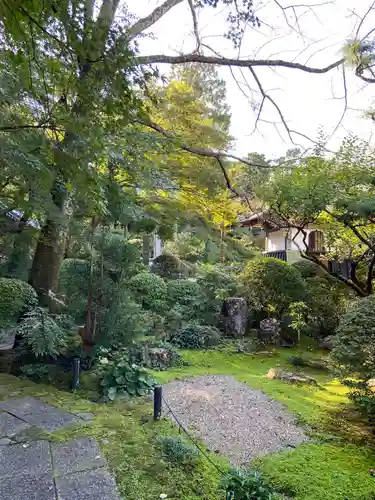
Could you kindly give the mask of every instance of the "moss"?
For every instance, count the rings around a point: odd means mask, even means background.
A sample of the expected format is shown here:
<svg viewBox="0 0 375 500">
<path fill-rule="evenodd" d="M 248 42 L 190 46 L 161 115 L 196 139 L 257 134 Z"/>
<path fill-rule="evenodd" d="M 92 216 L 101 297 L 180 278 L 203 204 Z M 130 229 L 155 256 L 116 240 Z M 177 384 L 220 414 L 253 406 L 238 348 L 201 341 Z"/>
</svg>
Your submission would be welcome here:
<svg viewBox="0 0 375 500">
<path fill-rule="evenodd" d="M 375 459 L 375 453 L 366 447 L 360 448 L 353 445 L 341 446 L 311 444 L 304 444 L 295 450 L 276 454 L 259 461 L 258 465 L 262 470 L 276 485 L 280 486 L 297 500 L 370 500 L 375 498 L 375 479 L 368 471 L 374 467 Z"/>
</svg>

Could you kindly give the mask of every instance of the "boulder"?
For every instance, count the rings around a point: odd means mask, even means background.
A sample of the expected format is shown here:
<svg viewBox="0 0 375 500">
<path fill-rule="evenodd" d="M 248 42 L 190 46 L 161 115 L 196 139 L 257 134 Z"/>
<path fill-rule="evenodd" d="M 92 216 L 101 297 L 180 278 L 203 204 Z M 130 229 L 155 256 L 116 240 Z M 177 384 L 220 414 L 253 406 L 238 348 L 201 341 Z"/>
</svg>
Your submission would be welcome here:
<svg viewBox="0 0 375 500">
<path fill-rule="evenodd" d="M 279 344 L 281 339 L 281 329 L 280 320 L 273 318 L 263 319 L 260 323 L 259 332 L 259 336 L 262 341 L 266 343 Z"/>
<path fill-rule="evenodd" d="M 334 346 L 336 337 L 335 335 L 331 335 L 326 337 L 319 342 L 319 347 L 322 349 L 328 350 L 332 350 Z"/>
<path fill-rule="evenodd" d="M 14 346 L 17 332 L 17 328 L 9 328 L 7 329 L 1 329 L 0 332 L 0 351 L 6 351 L 11 350 Z"/>
<path fill-rule="evenodd" d="M 271 379 L 276 379 L 285 381 L 291 383 L 296 383 L 312 385 L 317 386 L 317 382 L 314 378 L 301 373 L 288 372 L 281 369 L 276 368 L 272 368 L 266 373 L 266 378 Z"/>
<path fill-rule="evenodd" d="M 375 387 L 375 378 L 373 378 L 368 380 L 367 381 L 367 385 L 370 389 L 374 389 Z"/>
<path fill-rule="evenodd" d="M 237 338 L 242 337 L 245 335 L 247 327 L 247 319 L 248 313 L 247 304 L 245 299 L 240 297 L 230 297 L 225 300 L 223 304 L 223 310 L 222 308 L 224 326 L 226 334 L 229 336 Z"/>
</svg>

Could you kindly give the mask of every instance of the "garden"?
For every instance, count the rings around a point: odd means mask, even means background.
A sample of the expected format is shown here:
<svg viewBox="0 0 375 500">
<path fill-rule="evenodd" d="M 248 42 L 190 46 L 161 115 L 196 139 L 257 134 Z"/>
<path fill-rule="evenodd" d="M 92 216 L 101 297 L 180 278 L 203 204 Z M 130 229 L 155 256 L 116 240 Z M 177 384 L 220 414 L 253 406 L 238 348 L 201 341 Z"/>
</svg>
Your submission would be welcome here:
<svg viewBox="0 0 375 500">
<path fill-rule="evenodd" d="M 258 8 L 249 0 L 168 0 L 153 2 L 12 0 L 0 2 L 0 496 L 6 500 L 65 498 L 118 498 L 140 500 L 375 500 L 375 277 L 375 172 L 373 143 L 347 131 L 333 147 L 330 141 L 349 111 L 352 82 L 374 83 L 375 46 L 369 24 L 373 6 L 361 17 L 356 13 L 355 39 L 344 36 L 338 49 L 343 58 L 325 67 L 307 66 L 296 59 L 244 59 L 239 52 L 244 43 L 253 55 L 283 37 L 267 20 L 286 20 L 288 37 L 301 32 L 296 12 L 305 5 L 293 5 L 294 21 L 278 1 Z M 331 136 L 319 128 L 316 139 L 294 129 L 258 75 L 272 69 L 272 89 L 280 71 L 320 76 L 339 68 L 343 79 L 345 110 Z M 232 130 L 244 130 L 244 108 L 240 112 L 240 126 L 235 127 L 235 103 L 227 99 L 227 68 L 254 115 L 252 137 L 267 123 L 290 142 L 291 150 L 267 136 L 265 152 L 236 153 L 239 139 Z M 186 16 L 192 21 L 195 48 L 183 55 L 150 55 L 144 44 L 159 45 L 152 32 L 165 17 L 180 12 L 163 32 L 167 39 Z M 209 30 L 221 18 L 225 32 L 201 37 L 199 24 L 207 15 Z M 227 59 L 205 43 L 220 36 L 234 57 Z M 366 99 L 362 120 L 366 124 L 375 118 Z M 252 36 L 264 32 L 267 42 L 256 49 Z M 262 120 L 268 104 L 277 116 Z M 99 482 L 110 494 L 93 491 Z M 311 59 L 304 44 L 299 53 Z M 325 120 L 331 119 L 326 100 Z M 47 468 L 49 484 L 42 481 Z M 306 13 L 315 14 L 317 3 Z M 301 87 L 308 96 L 307 81 Z"/>
</svg>

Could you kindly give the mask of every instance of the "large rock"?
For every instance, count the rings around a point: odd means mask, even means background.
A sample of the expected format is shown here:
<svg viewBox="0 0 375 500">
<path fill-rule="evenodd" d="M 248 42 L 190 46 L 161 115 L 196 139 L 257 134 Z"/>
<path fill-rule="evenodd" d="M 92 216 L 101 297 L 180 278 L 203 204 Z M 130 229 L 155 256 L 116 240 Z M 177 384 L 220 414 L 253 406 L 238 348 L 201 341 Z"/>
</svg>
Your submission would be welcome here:
<svg viewBox="0 0 375 500">
<path fill-rule="evenodd" d="M 0 332 L 0 351 L 6 351 L 11 350 L 14 346 L 17 332 L 17 328 L 9 328 L 7 329 L 1 329 Z"/>
<path fill-rule="evenodd" d="M 259 332 L 259 336 L 262 341 L 266 343 L 279 344 L 281 339 L 281 328 L 280 321 L 274 318 L 267 318 L 260 322 Z"/>
<path fill-rule="evenodd" d="M 272 368 L 266 373 L 266 378 L 271 379 L 276 379 L 285 381 L 291 383 L 296 383 L 312 385 L 318 385 L 316 380 L 312 377 L 300 373 L 288 372 L 281 369 L 276 368 Z"/>
<path fill-rule="evenodd" d="M 246 301 L 244 298 L 238 297 L 230 297 L 225 300 L 223 306 L 223 312 L 225 331 L 227 335 L 237 338 L 242 337 L 245 335 L 247 327 L 247 319 L 248 311 Z"/>
<path fill-rule="evenodd" d="M 320 348 L 328 350 L 332 350 L 334 346 L 336 337 L 335 335 L 331 335 L 326 337 L 320 341 L 319 346 Z"/>
</svg>

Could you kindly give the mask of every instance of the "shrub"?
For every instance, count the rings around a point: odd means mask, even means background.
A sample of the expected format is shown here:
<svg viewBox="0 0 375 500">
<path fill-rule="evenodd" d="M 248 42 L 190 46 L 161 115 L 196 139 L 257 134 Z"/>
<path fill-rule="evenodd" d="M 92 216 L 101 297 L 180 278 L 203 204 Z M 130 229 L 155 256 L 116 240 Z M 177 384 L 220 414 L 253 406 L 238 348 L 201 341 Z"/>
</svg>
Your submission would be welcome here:
<svg viewBox="0 0 375 500">
<path fill-rule="evenodd" d="M 0 278 L 0 328 L 7 328 L 15 324 L 20 318 L 22 314 L 37 306 L 38 300 L 35 290 L 27 283 L 21 280 L 6 278 Z"/>
<path fill-rule="evenodd" d="M 67 311 L 79 322 L 84 321 L 87 310 L 87 306 L 89 290 L 90 272 L 90 265 L 88 261 L 79 259 L 65 259 L 62 263 L 60 273 L 60 280 L 59 285 L 61 293 L 64 295 L 64 301 Z"/>
<path fill-rule="evenodd" d="M 258 311 L 266 310 L 270 313 L 272 313 L 279 317 L 289 307 L 291 303 L 304 300 L 306 293 L 305 283 L 299 271 L 294 267 L 279 259 L 266 258 L 250 261 L 246 266 L 241 276 L 241 280 L 243 287 L 243 293 L 247 300 L 250 307 Z"/>
<path fill-rule="evenodd" d="M 188 348 L 192 349 L 197 348 L 208 348 L 217 346 L 220 342 L 221 338 L 221 332 L 215 327 L 210 326 L 194 325 L 194 324 L 179 330 L 171 336 L 171 343 L 181 348 Z"/>
<path fill-rule="evenodd" d="M 109 400 L 113 401 L 117 398 L 131 397 L 136 396 L 143 396 L 149 393 L 152 389 L 155 383 L 154 379 L 151 376 L 145 369 L 129 362 L 128 354 L 123 351 L 119 351 L 112 356 L 99 358 L 99 375 L 100 383 L 104 397 Z"/>
<path fill-rule="evenodd" d="M 189 267 L 176 257 L 172 255 L 168 254 L 162 254 L 155 258 L 152 263 L 152 272 L 156 274 L 165 279 L 177 279 L 189 274 Z"/>
<path fill-rule="evenodd" d="M 48 366 L 44 364 L 28 364 L 30 365 L 25 365 L 21 367 L 21 377 L 32 380 L 36 382 L 41 381 L 50 382 L 51 379 Z"/>
<path fill-rule="evenodd" d="M 129 287 L 138 301 L 147 309 L 158 311 L 164 309 L 167 295 L 167 289 L 166 284 L 162 278 L 150 272 L 144 272 L 137 275 L 130 279 L 129 283 Z"/>
<path fill-rule="evenodd" d="M 163 459 L 174 464 L 183 465 L 194 465 L 198 462 L 199 454 L 196 448 L 192 446 L 187 444 L 180 438 L 176 438 L 169 436 L 159 436 L 157 440 L 160 446 L 163 455 Z"/>
<path fill-rule="evenodd" d="M 369 296 L 355 302 L 349 311 L 343 315 L 337 328 L 336 343 L 330 355 L 343 367 L 343 372 L 346 376 L 351 375 L 358 376 L 362 379 L 366 380 L 375 377 L 375 296 Z"/>
<path fill-rule="evenodd" d="M 293 267 L 299 271 L 303 278 L 312 278 L 318 276 L 323 276 L 326 274 L 324 270 L 317 264 L 308 260 L 304 259 L 302 259 L 293 263 L 292 266 Z"/>
<path fill-rule="evenodd" d="M 59 355 L 64 348 L 67 338 L 67 333 L 54 319 L 47 311 L 40 307 L 38 307 L 25 314 L 25 315 L 17 328 L 18 333 L 22 336 L 28 346 L 36 357 L 50 356 L 55 357 Z"/>
<path fill-rule="evenodd" d="M 173 305 L 177 303 L 182 305 L 194 307 L 198 306 L 202 302 L 203 296 L 200 287 L 195 281 L 179 279 L 180 280 L 170 281 L 167 286 L 167 292 L 168 302 Z"/>
<path fill-rule="evenodd" d="M 257 472 L 241 469 L 231 469 L 222 477 L 222 486 L 226 489 L 228 496 L 227 498 L 231 498 L 234 500 L 278 500 L 280 497 L 264 476 Z"/>
</svg>

